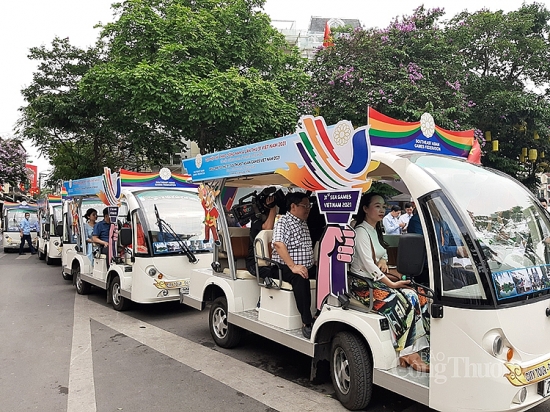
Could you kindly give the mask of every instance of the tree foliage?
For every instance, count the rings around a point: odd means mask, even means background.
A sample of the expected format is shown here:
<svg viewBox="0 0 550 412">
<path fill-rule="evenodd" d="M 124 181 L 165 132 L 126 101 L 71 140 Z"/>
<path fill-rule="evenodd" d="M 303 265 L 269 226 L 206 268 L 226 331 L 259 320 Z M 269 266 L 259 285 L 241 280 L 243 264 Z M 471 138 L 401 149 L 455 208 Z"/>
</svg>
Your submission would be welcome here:
<svg viewBox="0 0 550 412">
<path fill-rule="evenodd" d="M 13 139 L 0 139 L 0 185 L 8 183 L 14 186 L 20 183 L 27 183 L 28 179 L 27 170 L 25 166 L 27 157 L 26 152 L 22 146 L 20 141 Z"/>
<path fill-rule="evenodd" d="M 319 51 L 310 66 L 313 86 L 309 100 L 310 106 L 319 108 L 319 112 L 331 123 L 343 118 L 351 120 L 355 124 L 367 124 L 367 110 L 369 106 L 390 116 L 407 121 L 418 121 L 423 112 L 429 111 L 440 126 L 454 128 L 468 118 L 470 108 L 461 86 L 465 81 L 465 73 L 455 47 L 447 41 L 444 30 L 439 27 L 438 22 L 443 15 L 443 10 L 418 7 L 411 16 L 396 18 L 386 29 L 357 29 L 349 35 L 342 34 L 335 39 L 335 45 Z"/>
<path fill-rule="evenodd" d="M 316 109 L 331 123 L 345 117 L 356 124 L 365 124 L 367 120 L 367 107 L 370 106 L 392 117 L 407 121 L 418 121 L 422 112 L 431 112 L 437 124 L 452 130 L 477 129 L 477 135 L 484 147 L 483 163 L 503 171 L 519 179 L 532 188 L 536 182 L 535 172 L 550 170 L 547 161 L 541 157 L 542 152 L 550 153 L 550 111 L 548 87 L 550 72 L 549 13 L 544 6 L 534 3 L 508 13 L 483 10 L 473 13 L 463 12 L 448 21 L 443 21 L 443 10 L 418 7 L 411 16 L 397 18 L 385 29 L 358 29 L 347 36 L 344 32 L 335 38 L 335 46 L 320 50 L 310 65 L 313 89 L 304 104 L 312 114 Z M 486 145 L 481 132 L 491 131 L 492 138 L 499 140 L 499 151 L 492 152 L 492 143 Z M 537 161 L 530 161 L 521 155 L 523 149 L 537 149 Z"/>
<path fill-rule="evenodd" d="M 491 132 L 491 138 L 499 141 L 499 151 L 492 153 L 492 144 L 487 145 L 484 163 L 517 177 L 532 188 L 536 182 L 534 172 L 550 170 L 544 158 L 539 157 L 543 152 L 550 153 L 550 107 L 547 97 L 550 78 L 550 57 L 549 26 L 550 12 L 540 4 L 522 5 L 518 10 L 507 13 L 483 10 L 473 13 L 460 13 L 451 20 L 447 32 L 449 39 L 457 46 L 464 61 L 464 65 L 470 75 L 464 91 L 474 103 L 470 123 L 482 130 Z M 520 156 L 523 149 L 537 149 L 537 161 L 530 161 Z"/>
<path fill-rule="evenodd" d="M 67 39 L 54 38 L 50 47 L 43 46 L 30 49 L 29 58 L 40 62 L 31 85 L 21 91 L 28 105 L 20 109 L 23 114 L 18 122 L 18 132 L 20 136 L 30 139 L 40 151 L 48 156 L 54 168 L 49 180 L 66 179 L 73 179 L 101 174 L 104 166 L 115 168 L 122 167 L 133 169 L 139 167 L 139 159 L 146 159 L 145 165 L 159 163 L 165 156 L 162 145 L 153 138 L 158 135 L 136 123 L 121 128 L 102 107 L 81 92 L 80 85 L 83 76 L 93 67 L 101 61 L 100 45 L 84 50 L 72 46 Z M 162 135 L 164 139 L 168 140 L 168 136 Z M 151 138 L 150 147 L 147 138 Z"/>
<path fill-rule="evenodd" d="M 150 127 L 151 131 L 162 131 L 175 142 L 183 138 L 196 141 L 203 151 L 212 151 L 272 138 L 278 134 L 291 132 L 300 114 L 297 105 L 308 81 L 297 49 L 289 49 L 282 35 L 273 28 L 267 15 L 259 11 L 264 2 L 259 0 L 232 0 L 221 3 L 213 0 L 130 0 L 114 6 L 119 19 L 103 27 L 102 38 L 106 44 L 106 59 L 86 73 L 81 85 L 81 91 L 120 127 L 135 121 Z M 147 146 L 158 146 L 148 139 Z"/>
</svg>

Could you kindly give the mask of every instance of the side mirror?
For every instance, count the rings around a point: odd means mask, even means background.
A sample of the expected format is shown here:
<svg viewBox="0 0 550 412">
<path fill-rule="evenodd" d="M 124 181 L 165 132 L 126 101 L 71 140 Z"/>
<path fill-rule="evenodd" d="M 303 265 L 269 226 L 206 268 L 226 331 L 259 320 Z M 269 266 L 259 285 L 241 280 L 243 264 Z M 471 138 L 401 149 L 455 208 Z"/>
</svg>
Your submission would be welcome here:
<svg viewBox="0 0 550 412">
<path fill-rule="evenodd" d="M 44 225 L 44 232 L 47 233 L 50 231 L 50 225 L 51 224 L 47 223 L 45 224 Z"/>
<path fill-rule="evenodd" d="M 131 244 L 132 244 L 132 228 L 122 227 L 119 231 L 119 239 L 121 244 L 125 247 Z"/>
<path fill-rule="evenodd" d="M 397 271 L 402 274 L 407 276 L 409 278 L 419 276 L 423 271 L 426 259 L 426 248 L 423 235 L 410 233 L 412 234 L 406 234 L 400 235 L 397 257 Z"/>
<path fill-rule="evenodd" d="M 57 236 L 62 237 L 63 235 L 63 224 L 58 224 L 56 227 L 56 232 L 55 232 Z"/>
</svg>

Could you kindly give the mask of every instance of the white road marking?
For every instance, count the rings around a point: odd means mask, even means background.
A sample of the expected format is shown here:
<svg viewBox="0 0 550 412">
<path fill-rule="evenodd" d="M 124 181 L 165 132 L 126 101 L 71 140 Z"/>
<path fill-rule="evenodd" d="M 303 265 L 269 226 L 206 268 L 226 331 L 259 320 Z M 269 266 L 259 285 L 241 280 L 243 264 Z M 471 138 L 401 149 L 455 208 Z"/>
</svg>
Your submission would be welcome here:
<svg viewBox="0 0 550 412">
<path fill-rule="evenodd" d="M 90 323 L 91 315 L 85 311 L 88 307 L 92 308 L 98 305 L 84 304 L 89 300 L 85 297 L 76 294 L 74 308 L 74 317 L 73 332 L 69 378 L 69 386 L 67 412 L 96 412 L 95 386 L 94 384 L 91 333 Z"/>
<path fill-rule="evenodd" d="M 93 319 L 119 332 L 240 392 L 279 411 L 341 411 L 345 410 L 337 400 L 278 377 L 196 343 L 124 314 L 91 302 L 84 296 L 76 295 L 75 300 L 73 341 L 69 377 L 68 412 L 96 412 L 95 393 L 91 347 L 90 319 Z M 85 405 L 89 409 L 82 409 Z"/>
</svg>

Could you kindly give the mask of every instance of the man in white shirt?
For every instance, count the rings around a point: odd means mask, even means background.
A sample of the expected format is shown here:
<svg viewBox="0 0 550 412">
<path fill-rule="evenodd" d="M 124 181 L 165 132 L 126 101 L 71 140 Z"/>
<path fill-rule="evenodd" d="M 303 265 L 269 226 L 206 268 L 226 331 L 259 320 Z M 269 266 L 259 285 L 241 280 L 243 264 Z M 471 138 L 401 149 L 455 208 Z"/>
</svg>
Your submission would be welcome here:
<svg viewBox="0 0 550 412">
<path fill-rule="evenodd" d="M 409 221 L 413 214 L 413 208 L 412 204 L 407 202 L 404 206 L 405 210 L 405 213 L 400 216 L 399 219 L 400 223 L 404 223 L 405 224 L 402 228 L 402 233 L 407 233 L 407 230 Z"/>
<path fill-rule="evenodd" d="M 401 223 L 399 220 L 401 208 L 397 205 L 391 206 L 391 211 L 384 217 L 382 222 L 385 230 L 385 234 L 392 235 L 397 235 L 401 234 L 401 230 L 405 225 L 405 223 Z"/>
</svg>

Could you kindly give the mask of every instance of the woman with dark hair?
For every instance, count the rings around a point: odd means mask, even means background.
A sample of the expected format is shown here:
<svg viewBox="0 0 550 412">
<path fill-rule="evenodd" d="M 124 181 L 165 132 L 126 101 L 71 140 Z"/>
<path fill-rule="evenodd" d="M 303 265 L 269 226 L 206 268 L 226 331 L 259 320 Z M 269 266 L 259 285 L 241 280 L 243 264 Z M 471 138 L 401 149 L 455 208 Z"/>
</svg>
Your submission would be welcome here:
<svg viewBox="0 0 550 412">
<path fill-rule="evenodd" d="M 418 296 L 416 292 L 408 286 L 410 282 L 391 275 L 388 270 L 386 247 L 383 239 L 381 223 L 385 214 L 385 203 L 382 196 L 373 192 L 362 196 L 356 220 L 356 226 L 355 251 L 350 268 L 349 279 L 349 291 L 353 297 L 368 306 L 370 297 L 369 288 L 373 287 L 373 309 L 388 319 L 391 330 L 394 347 L 399 354 L 400 366 L 405 367 L 409 365 L 418 371 L 429 372 L 429 365 L 424 362 L 418 352 L 429 347 L 428 333 L 429 327 L 429 318 L 427 312 L 426 298 Z"/>
<path fill-rule="evenodd" d="M 93 265 L 93 260 L 92 251 L 93 247 L 92 236 L 93 229 L 97 219 L 97 210 L 93 208 L 89 208 L 86 212 L 84 216 L 87 222 L 85 226 L 85 239 L 87 247 L 87 255 Z"/>
</svg>

